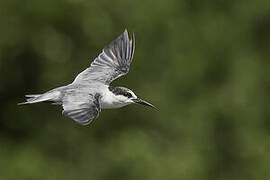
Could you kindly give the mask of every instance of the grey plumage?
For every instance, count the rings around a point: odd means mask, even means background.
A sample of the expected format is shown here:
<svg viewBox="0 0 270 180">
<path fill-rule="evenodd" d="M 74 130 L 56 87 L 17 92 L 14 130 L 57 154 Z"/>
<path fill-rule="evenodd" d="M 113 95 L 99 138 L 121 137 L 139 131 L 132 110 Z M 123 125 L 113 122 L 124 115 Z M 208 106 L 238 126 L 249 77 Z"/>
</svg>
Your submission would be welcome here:
<svg viewBox="0 0 270 180">
<path fill-rule="evenodd" d="M 129 40 L 128 33 L 126 29 L 123 34 L 116 39 L 103 49 L 102 53 L 91 63 L 90 67 L 85 70 L 78 75 L 74 80 L 73 84 L 89 84 L 93 81 L 98 81 L 104 83 L 108 85 L 114 80 L 119 77 L 128 73 L 133 56 L 135 48 L 135 37 L 133 32 L 132 40 Z"/>
<path fill-rule="evenodd" d="M 132 91 L 126 88 L 122 88 L 109 86 L 113 80 L 128 73 L 135 49 L 135 38 L 133 33 L 132 39 L 129 39 L 127 29 L 120 36 L 103 49 L 102 53 L 93 61 L 89 67 L 79 74 L 71 84 L 54 89 L 44 93 L 45 94 L 26 95 L 28 101 L 20 104 L 29 104 L 46 101 L 51 101 L 53 104 L 62 105 L 63 109 L 62 113 L 82 125 L 87 125 L 92 121 L 97 118 L 102 108 L 117 108 L 133 103 L 137 103 L 152 106 L 151 104 L 138 98 Z"/>
<path fill-rule="evenodd" d="M 97 92 L 95 95 L 89 94 L 79 93 L 81 94 L 75 93 L 69 93 L 71 94 L 66 94 L 63 98 L 63 114 L 71 118 L 78 123 L 83 125 L 87 125 L 93 120 L 97 118 L 101 109 L 99 101 L 100 101 L 100 96 Z"/>
</svg>

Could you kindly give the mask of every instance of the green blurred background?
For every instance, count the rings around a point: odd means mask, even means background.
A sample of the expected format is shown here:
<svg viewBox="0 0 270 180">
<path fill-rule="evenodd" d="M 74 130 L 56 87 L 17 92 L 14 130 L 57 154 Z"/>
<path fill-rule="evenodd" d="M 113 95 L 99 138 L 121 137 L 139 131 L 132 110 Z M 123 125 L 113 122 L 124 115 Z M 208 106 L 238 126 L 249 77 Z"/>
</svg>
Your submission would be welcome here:
<svg viewBox="0 0 270 180">
<path fill-rule="evenodd" d="M 269 109 L 270 95 L 270 1 L 234 0 L 156 0 L 132 1 L 118 0 L 114 1 L 96 0 L 42 0 L 1 0 L 0 6 L 0 180 L 20 179 L 41 180 L 110 179 L 199 180 L 209 180 L 270 179 L 270 113 Z M 131 105 L 117 110 L 103 110 L 98 119 L 88 127 L 83 127 L 61 115 L 62 108 L 45 103 L 26 106 L 17 106 L 18 102 L 24 101 L 24 94 L 39 93 L 71 82 L 78 73 L 90 65 L 91 61 L 100 53 L 102 48 L 122 33 L 125 28 L 136 34 L 136 49 L 133 63 L 128 75 L 115 81 L 113 85 L 120 85 L 128 87 L 141 97 L 149 101 L 158 107 L 157 111 L 137 105 Z"/>
</svg>

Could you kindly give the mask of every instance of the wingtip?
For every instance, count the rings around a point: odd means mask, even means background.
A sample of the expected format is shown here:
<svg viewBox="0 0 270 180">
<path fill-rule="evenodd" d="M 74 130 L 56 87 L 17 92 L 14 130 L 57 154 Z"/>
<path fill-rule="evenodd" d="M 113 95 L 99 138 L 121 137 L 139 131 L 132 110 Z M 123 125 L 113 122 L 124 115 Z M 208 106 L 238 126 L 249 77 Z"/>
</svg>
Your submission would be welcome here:
<svg viewBox="0 0 270 180">
<path fill-rule="evenodd" d="M 132 39 L 134 47 L 135 47 L 135 34 L 136 33 L 132 32 Z"/>
<path fill-rule="evenodd" d="M 126 27 L 124 31 L 122 34 L 127 37 L 128 37 L 129 40 L 129 33 Z M 132 32 L 131 38 L 134 42 L 135 40 L 135 34 L 136 33 Z"/>
<path fill-rule="evenodd" d="M 129 39 L 129 36 L 128 31 L 129 30 L 125 29 L 121 36 L 126 39 Z"/>
</svg>

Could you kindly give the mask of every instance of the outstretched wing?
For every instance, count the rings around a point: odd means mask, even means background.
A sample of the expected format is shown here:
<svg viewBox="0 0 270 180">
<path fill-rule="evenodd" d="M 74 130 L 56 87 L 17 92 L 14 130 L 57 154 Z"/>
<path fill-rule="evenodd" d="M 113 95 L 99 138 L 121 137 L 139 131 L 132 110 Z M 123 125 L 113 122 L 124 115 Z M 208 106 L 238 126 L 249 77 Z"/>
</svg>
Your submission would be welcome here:
<svg viewBox="0 0 270 180">
<path fill-rule="evenodd" d="M 114 80 L 119 77 L 128 73 L 133 56 L 135 48 L 135 38 L 134 33 L 130 40 L 126 29 L 117 39 L 113 41 L 107 46 L 103 50 L 101 54 L 91 63 L 90 67 L 85 70 L 78 75 L 73 82 L 79 84 L 87 84 L 92 81 L 98 81 L 108 85 Z"/>
<path fill-rule="evenodd" d="M 80 93 L 76 94 L 72 93 L 74 94 L 67 94 L 63 97 L 63 101 L 62 105 L 63 107 L 63 111 L 62 113 L 66 116 L 71 118 L 78 123 L 82 125 L 87 125 L 91 123 L 91 121 L 92 121 L 98 117 L 100 110 L 100 106 L 99 99 L 100 101 L 100 96 L 101 95 L 97 94 L 94 96 L 90 94 L 84 94 Z"/>
</svg>

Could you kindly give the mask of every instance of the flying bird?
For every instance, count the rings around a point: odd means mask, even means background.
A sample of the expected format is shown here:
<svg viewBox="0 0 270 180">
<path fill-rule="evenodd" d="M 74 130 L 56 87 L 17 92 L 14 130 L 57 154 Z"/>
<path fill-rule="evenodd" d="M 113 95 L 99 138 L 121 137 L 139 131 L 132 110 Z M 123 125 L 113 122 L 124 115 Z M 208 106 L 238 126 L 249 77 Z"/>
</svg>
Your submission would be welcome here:
<svg viewBox="0 0 270 180">
<path fill-rule="evenodd" d="M 139 98 L 128 88 L 117 86 L 111 86 L 110 83 L 114 80 L 128 73 L 133 58 L 135 47 L 135 37 L 133 32 L 131 40 L 126 29 L 119 37 L 106 46 L 100 54 L 94 60 L 89 67 L 77 75 L 75 79 L 71 84 L 53 89 L 42 94 L 38 94 L 26 95 L 26 102 L 20 103 L 18 105 L 37 103 L 47 101 L 52 102 L 57 105 L 62 105 L 63 110 L 62 114 L 73 119 L 73 120 L 82 125 L 87 125 L 97 118 L 102 109 L 106 109 L 119 108 L 134 103 L 140 104 L 152 107 L 154 108 L 154 106 L 146 101 Z"/>
</svg>

